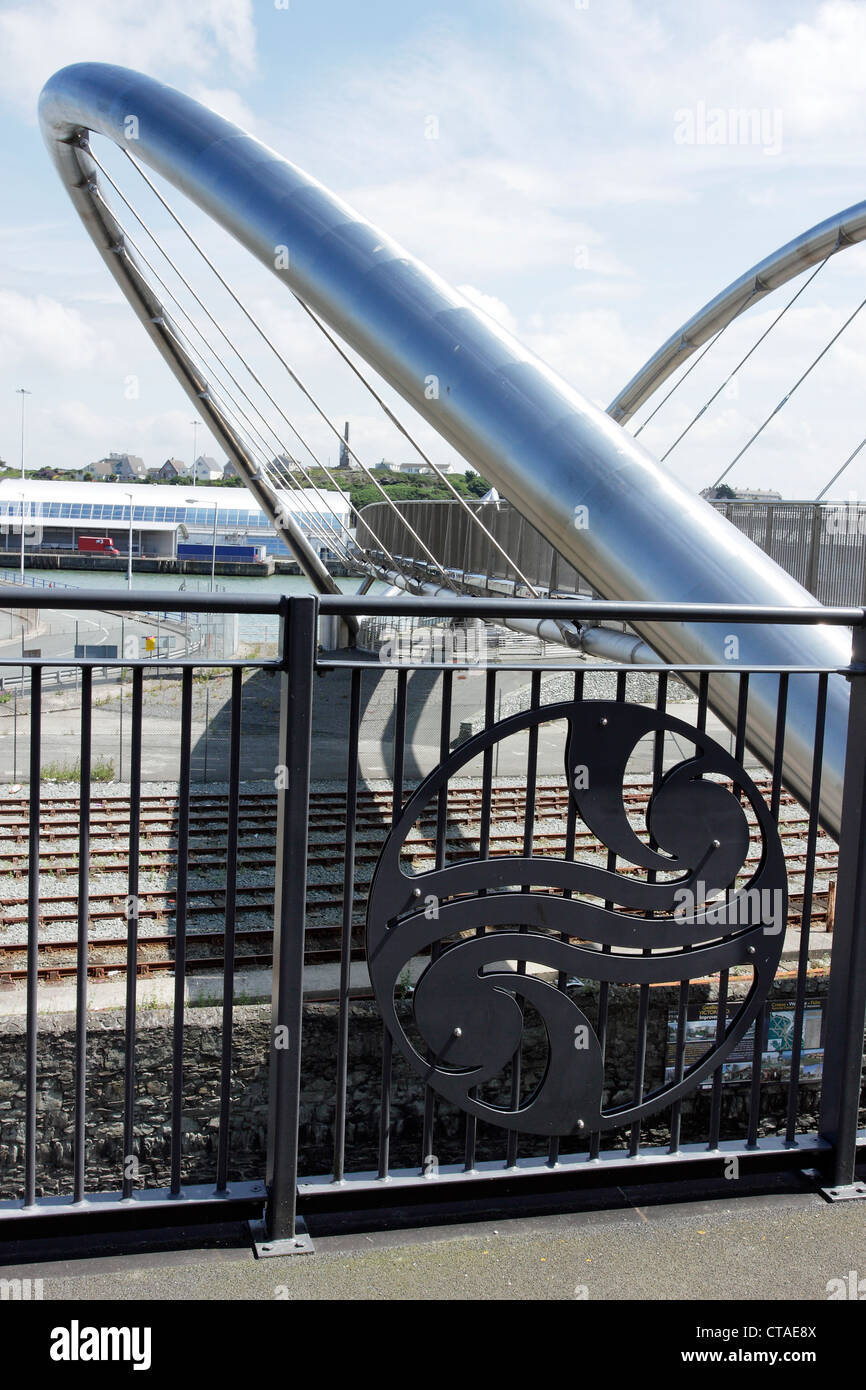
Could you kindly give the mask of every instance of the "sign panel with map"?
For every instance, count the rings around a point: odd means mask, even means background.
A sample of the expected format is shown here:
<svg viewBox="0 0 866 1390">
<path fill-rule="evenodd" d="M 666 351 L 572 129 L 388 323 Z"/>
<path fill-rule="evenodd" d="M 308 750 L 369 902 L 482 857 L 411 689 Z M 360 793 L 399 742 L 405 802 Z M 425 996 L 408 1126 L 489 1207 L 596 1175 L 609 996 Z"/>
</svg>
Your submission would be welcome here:
<svg viewBox="0 0 866 1390">
<path fill-rule="evenodd" d="M 777 1001 L 770 1004 L 762 1022 L 760 1081 L 767 1083 L 790 1081 L 795 1027 L 795 1010 L 793 1002 Z M 820 1081 L 823 1058 L 824 1024 L 824 999 L 805 1000 L 802 1025 L 799 1079 L 801 1084 Z M 689 1007 L 687 1014 L 683 1068 L 685 1072 L 700 1059 L 716 1039 L 717 1011 L 715 1003 Z M 755 1023 L 720 1068 L 723 1085 L 751 1081 L 753 1072 Z M 677 1031 L 677 1009 L 671 1009 L 668 1014 L 665 1082 L 669 1083 L 673 1077 L 676 1063 Z M 729 1006 L 726 1019 L 728 1023 L 733 1019 L 736 1009 Z M 713 1083 L 711 1077 L 702 1083 L 701 1089 L 711 1089 Z"/>
</svg>

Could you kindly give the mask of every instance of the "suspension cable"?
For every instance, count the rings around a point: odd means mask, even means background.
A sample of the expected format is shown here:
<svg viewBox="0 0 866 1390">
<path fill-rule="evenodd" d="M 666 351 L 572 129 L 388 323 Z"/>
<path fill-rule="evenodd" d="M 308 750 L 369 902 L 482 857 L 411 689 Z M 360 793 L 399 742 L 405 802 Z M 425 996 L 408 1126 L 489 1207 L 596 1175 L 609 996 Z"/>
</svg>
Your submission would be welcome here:
<svg viewBox="0 0 866 1390">
<path fill-rule="evenodd" d="M 686 370 L 676 381 L 635 432 L 633 437 L 637 438 L 643 430 L 679 388 L 691 373 L 696 368 L 722 335 L 726 329 L 733 320 L 729 320 L 718 333 L 714 335 Z"/>
<path fill-rule="evenodd" d="M 145 232 L 215 328 L 241 362 L 244 368 L 259 387 L 268 400 L 309 454 L 318 467 L 323 467 L 312 448 L 303 437 L 249 365 L 241 357 L 228 335 L 154 235 L 142 217 L 104 169 L 97 157 L 90 152 L 94 161 L 104 174 L 106 179 L 142 227 Z M 190 323 L 193 323 L 174 294 L 153 266 L 115 211 L 105 200 L 97 188 L 94 192 L 129 242 Z M 296 461 L 304 476 L 323 501 L 327 498 L 309 476 L 301 463 Z M 387 549 L 372 529 L 368 526 L 371 535 L 388 559 L 393 559 Z M 211 348 L 212 353 L 232 379 L 236 380 L 215 349 Z M 278 439 L 281 449 L 286 450 L 285 444 Z M 236 382 L 242 393 L 244 389 Z M 200 330 L 196 329 L 205 342 Z"/>
<path fill-rule="evenodd" d="M 354 450 L 340 435 L 338 430 L 314 396 L 304 384 L 225 279 L 139 163 L 127 150 L 120 150 L 130 162 L 189 242 L 198 253 L 240 310 L 326 425 L 345 448 L 396 515 L 408 532 L 440 573 L 446 585 L 456 593 L 456 587 L 441 563 L 402 514 L 381 484 L 373 475 Z M 86 150 L 109 182 L 157 244 L 156 240 L 90 148 L 89 142 L 85 142 Z M 249 366 L 245 364 L 253 379 L 265 390 Z M 171 265 L 170 257 L 160 248 Z"/>
<path fill-rule="evenodd" d="M 317 314 L 295 294 L 296 301 L 319 329 L 333 348 L 361 382 L 389 419 L 452 494 L 474 523 L 490 542 L 534 597 L 539 597 L 538 592 L 531 582 L 521 571 L 514 560 L 505 550 L 453 485 L 448 477 L 425 451 L 387 404 L 358 366 L 352 360 Z"/>
<path fill-rule="evenodd" d="M 266 441 L 213 366 L 192 343 L 187 333 L 173 319 L 167 319 L 172 332 L 187 354 L 207 378 L 216 380 L 225 397 L 233 403 L 237 414 L 231 414 L 236 424 L 240 415 L 248 432 L 249 451 L 254 455 L 258 452 L 249 438 L 253 432 L 264 446 L 258 459 L 259 469 L 274 492 L 281 491 L 300 490 L 296 480 L 289 478 L 290 488 L 286 488 L 286 479 L 268 458 Z M 183 306 L 128 233 L 119 219 L 114 215 L 114 220 L 167 295 L 173 300 L 178 310 L 204 344 L 207 351 L 220 365 L 265 425 L 270 428 L 261 412 L 245 391 L 209 341 L 190 317 Z M 323 530 L 326 525 L 323 514 L 308 527 L 325 545 L 331 545 L 330 528 Z M 279 449 L 285 450 L 285 446 L 275 432 L 271 431 Z M 327 503 L 327 494 L 319 492 L 319 500 L 331 507 L 333 503 Z M 118 251 L 125 252 L 125 247 L 119 247 Z M 313 510 L 311 518 L 317 515 Z M 231 413 L 223 406 L 226 413 Z"/>
<path fill-rule="evenodd" d="M 834 251 L 821 261 L 812 273 L 785 305 L 777 316 L 753 344 L 717 389 L 689 422 L 680 434 L 660 457 L 660 461 L 664 462 L 671 453 L 741 369 L 747 361 L 775 328 L 788 311 L 826 265 Z"/>
<path fill-rule="evenodd" d="M 111 210 L 114 221 L 161 288 L 172 301 L 191 329 L 204 345 L 207 352 L 220 366 L 275 440 L 278 450 L 287 452 L 286 446 L 213 345 L 191 317 L 178 298 L 156 269 L 115 213 Z M 183 341 L 185 351 L 199 362 L 205 375 L 215 378 L 224 394 L 231 400 L 245 421 L 248 429 L 255 433 L 263 447 L 261 463 L 266 472 L 268 481 L 278 490 L 277 485 L 284 490 L 287 480 L 291 490 L 301 490 L 295 479 L 285 477 L 268 458 L 268 447 L 264 437 L 234 397 L 211 362 L 206 361 L 199 350 L 195 348 L 187 335 L 177 322 L 170 321 L 172 329 Z M 336 543 L 336 531 L 327 525 L 322 514 L 311 512 L 310 516 L 317 516 L 317 525 L 309 527 L 326 545 Z M 333 504 L 328 501 L 328 495 L 315 485 L 298 461 L 299 467 L 322 503 L 330 508 Z M 351 533 L 332 511 L 335 520 L 342 528 L 351 542 Z M 319 530 L 318 521 L 325 527 L 325 531 Z M 343 555 L 348 559 L 348 552 L 343 548 Z M 126 252 L 123 245 L 117 251 Z"/>
<path fill-rule="evenodd" d="M 251 431 L 260 435 L 242 409 L 233 410 L 208 383 L 208 396 L 217 400 L 220 412 L 236 426 L 241 438 L 246 434 L 244 441 L 246 449 L 255 462 L 259 462 L 259 473 L 267 472 L 266 479 L 272 486 L 272 490 L 276 493 L 280 490 L 273 486 L 274 479 L 282 481 L 273 469 L 269 468 L 266 455 L 259 450 L 250 437 Z M 181 344 L 194 364 L 200 365 L 208 376 L 207 366 L 181 329 L 172 320 L 166 320 L 166 332 Z M 308 530 L 328 548 L 341 549 L 334 538 L 313 522 L 314 512 L 308 511 L 301 514 L 306 516 Z M 288 493 L 301 490 L 293 480 L 291 488 L 281 489 Z M 284 509 L 284 502 L 277 500 L 277 513 Z M 343 550 L 343 557 L 349 559 L 348 554 Z M 261 454 L 261 461 L 256 459 L 257 453 Z M 224 386 L 220 382 L 220 390 L 225 391 Z"/>
<path fill-rule="evenodd" d="M 434 461 L 424 450 L 406 427 L 340 345 L 319 317 L 294 291 L 292 296 L 319 329 L 340 357 L 361 382 L 391 422 L 406 439 L 463 508 L 470 519 L 490 542 L 534 597 L 538 597 L 538 592 L 513 559 L 505 550 Z M 189 233 L 156 187 L 128 151 L 123 151 L 187 237 L 191 239 Z M 199 247 L 195 244 L 197 249 L 246 316 L 261 334 L 260 329 L 244 306 Z M 277 351 L 266 337 L 262 334 L 272 351 Z M 386 491 L 380 487 L 383 497 Z M 421 539 L 415 534 L 414 539 Z"/>
<path fill-rule="evenodd" d="M 754 433 L 712 486 L 717 487 L 760 435 L 769 423 L 790 399 L 802 383 L 835 343 L 849 325 L 866 305 L 866 298 L 864 298 L 797 380 L 792 387 Z"/>
<path fill-rule="evenodd" d="M 866 436 L 848 457 L 817 496 L 815 499 L 816 502 L 821 500 L 829 489 L 836 481 L 866 445 Z"/>
</svg>

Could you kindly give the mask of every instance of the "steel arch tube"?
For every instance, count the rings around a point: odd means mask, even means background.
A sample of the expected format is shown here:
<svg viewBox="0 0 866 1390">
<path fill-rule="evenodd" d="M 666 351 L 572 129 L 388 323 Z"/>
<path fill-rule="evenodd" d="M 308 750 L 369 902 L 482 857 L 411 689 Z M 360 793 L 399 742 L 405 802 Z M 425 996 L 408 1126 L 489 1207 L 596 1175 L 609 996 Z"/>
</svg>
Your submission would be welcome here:
<svg viewBox="0 0 866 1390">
<path fill-rule="evenodd" d="M 146 76 L 105 64 L 78 64 L 52 76 L 39 99 L 43 134 L 69 192 L 108 264 L 115 260 L 96 217 L 82 134 L 92 130 L 123 146 L 133 128 L 135 154 L 209 214 L 315 311 L 512 503 L 597 590 L 609 598 L 819 607 L 812 597 L 702 499 L 692 495 L 622 428 L 420 262 L 289 161 L 193 100 Z M 639 634 L 666 660 L 683 664 L 717 664 L 733 649 L 745 665 L 845 667 L 850 659 L 850 640 L 829 629 L 649 623 L 638 625 Z M 801 798 L 809 797 L 817 680 L 803 675 L 790 689 L 785 754 L 785 783 Z M 822 820 L 832 834 L 839 826 L 848 698 L 845 680 L 833 676 L 829 695 Z M 771 760 L 775 739 L 776 678 L 755 676 L 750 684 L 749 743 L 760 757 Z M 719 676 L 711 681 L 711 704 L 732 727 L 736 719 L 737 679 Z"/>
<path fill-rule="evenodd" d="M 747 308 L 832 254 L 866 239 L 866 204 L 866 200 L 828 218 L 789 242 L 744 273 L 718 294 L 676 331 L 647 361 L 607 407 L 607 414 L 620 423 L 625 424 L 678 367 L 699 348 Z"/>
</svg>

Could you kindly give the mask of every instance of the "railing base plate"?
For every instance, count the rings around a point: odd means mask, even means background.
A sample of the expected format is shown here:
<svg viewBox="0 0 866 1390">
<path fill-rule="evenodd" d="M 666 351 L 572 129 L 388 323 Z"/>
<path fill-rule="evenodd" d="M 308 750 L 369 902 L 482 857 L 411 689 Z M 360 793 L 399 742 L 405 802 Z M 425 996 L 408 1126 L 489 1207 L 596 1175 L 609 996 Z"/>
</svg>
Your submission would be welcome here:
<svg viewBox="0 0 866 1390">
<path fill-rule="evenodd" d="M 268 1239 L 265 1220 L 252 1220 L 248 1223 L 256 1259 L 292 1256 L 315 1253 L 315 1248 L 303 1218 L 298 1217 L 296 1221 L 295 1233 L 293 1237 L 274 1239 Z"/>
<path fill-rule="evenodd" d="M 846 1201 L 866 1199 L 866 1181 L 856 1181 L 851 1183 L 835 1187 L 822 1187 L 818 1190 L 827 1201 L 832 1203 Z"/>
<path fill-rule="evenodd" d="M 866 1200 L 866 1180 L 855 1180 L 850 1183 L 833 1186 L 826 1185 L 824 1175 L 815 1169 L 802 1170 L 805 1176 L 815 1183 L 818 1193 L 829 1203 L 835 1203 L 845 1201 Z"/>
</svg>

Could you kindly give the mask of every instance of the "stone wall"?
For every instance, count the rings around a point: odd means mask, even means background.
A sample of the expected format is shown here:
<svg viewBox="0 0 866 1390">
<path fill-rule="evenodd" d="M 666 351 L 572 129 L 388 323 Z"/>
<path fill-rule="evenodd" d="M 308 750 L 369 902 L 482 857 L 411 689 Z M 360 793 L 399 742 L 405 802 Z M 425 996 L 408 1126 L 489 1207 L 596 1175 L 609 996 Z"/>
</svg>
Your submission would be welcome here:
<svg viewBox="0 0 866 1390">
<path fill-rule="evenodd" d="M 71 1015 L 40 1017 L 38 1061 L 38 1179 L 41 1192 L 68 1191 L 71 1185 L 74 1101 L 74 1020 Z M 122 1172 L 123 1014 L 108 1010 L 91 1014 L 88 1041 L 88 1189 L 115 1190 Z M 267 1121 L 267 1065 L 270 1007 L 249 1005 L 236 1007 L 233 1051 L 230 1174 L 235 1180 L 264 1177 Z M 186 1182 L 210 1182 L 215 1176 L 218 1127 L 221 1021 L 218 1008 L 190 1008 L 185 1016 L 183 1170 Z M 136 1152 L 142 1186 L 169 1185 L 172 1050 L 171 1010 L 141 1010 L 137 1046 Z M 308 1175 L 332 1171 L 338 1014 L 336 1003 L 308 1003 L 304 1009 L 303 1087 L 300 1126 L 301 1172 Z M 373 1002 L 352 1003 L 349 1042 L 346 1170 L 369 1170 L 377 1165 L 383 1028 Z M 0 1020 L 0 1197 L 19 1196 L 23 1180 L 24 1036 L 22 1019 Z M 639 991 L 632 987 L 611 988 L 607 1046 L 607 1105 L 631 1100 Z M 425 1089 L 401 1057 L 394 1053 L 391 1165 L 411 1167 L 420 1164 Z M 646 1090 L 663 1081 L 668 1009 L 677 1007 L 677 987 L 650 990 Z M 437 1101 L 433 1150 L 440 1163 L 463 1161 L 464 1115 L 445 1101 Z M 723 1086 L 722 1138 L 743 1138 L 749 1118 L 749 1083 Z M 544 1029 L 537 1017 L 528 1013 L 522 1060 L 525 1089 L 542 1076 L 547 1052 Z M 704 1090 L 685 1099 L 682 1109 L 682 1141 L 701 1140 L 708 1134 L 711 1094 Z M 787 1085 L 771 1082 L 762 1086 L 761 1135 L 785 1131 Z M 816 1129 L 819 1091 L 814 1082 L 800 1086 L 798 1130 Z M 478 1123 L 478 1159 L 504 1157 L 506 1136 L 502 1130 Z M 669 1138 L 669 1108 L 643 1125 L 643 1142 L 664 1144 Z M 586 985 L 568 991 L 594 1024 L 597 1019 L 598 987 Z M 819 972 L 809 975 L 808 994 L 815 998 L 826 994 L 826 976 Z M 520 1154 L 546 1153 L 546 1141 L 521 1136 Z M 629 1139 L 625 1131 L 608 1131 L 603 1137 L 604 1148 L 623 1147 Z M 792 998 L 795 980 L 779 978 L 774 998 Z M 692 986 L 692 1003 L 711 999 L 709 987 Z M 563 1142 L 563 1153 L 581 1147 L 571 1139 Z"/>
</svg>

